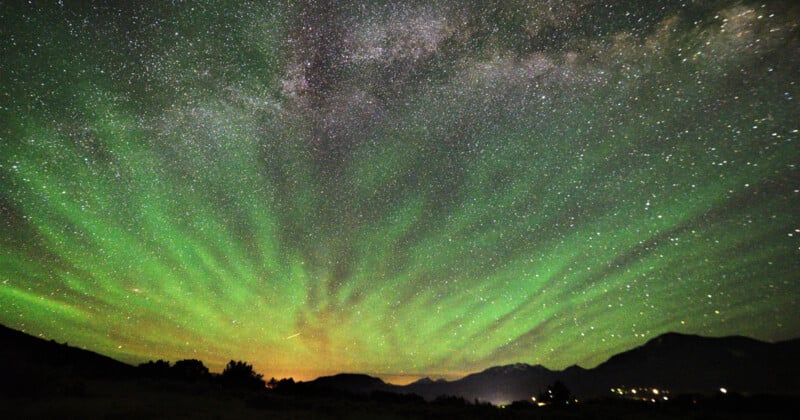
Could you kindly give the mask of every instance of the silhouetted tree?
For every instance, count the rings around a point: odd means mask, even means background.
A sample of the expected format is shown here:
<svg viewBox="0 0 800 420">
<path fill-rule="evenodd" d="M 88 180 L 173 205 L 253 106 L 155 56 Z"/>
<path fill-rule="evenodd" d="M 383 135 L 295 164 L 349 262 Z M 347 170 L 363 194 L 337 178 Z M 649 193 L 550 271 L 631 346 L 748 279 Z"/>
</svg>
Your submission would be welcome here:
<svg viewBox="0 0 800 420">
<path fill-rule="evenodd" d="M 265 383 L 261 374 L 256 373 L 253 369 L 252 365 L 242 361 L 235 361 L 231 360 L 227 365 L 220 376 L 221 382 L 228 386 L 245 388 L 262 389 L 265 387 Z"/>
<path fill-rule="evenodd" d="M 296 391 L 295 382 L 293 378 L 283 378 L 279 380 L 271 378 L 267 385 L 268 388 L 280 393 L 288 394 Z"/>
<path fill-rule="evenodd" d="M 140 364 L 138 368 L 142 375 L 147 377 L 154 378 L 167 378 L 170 374 L 170 362 L 162 360 L 154 361 L 151 360 L 147 362 Z"/>
<path fill-rule="evenodd" d="M 175 377 L 182 380 L 191 381 L 197 381 L 210 378 L 210 374 L 208 369 L 200 360 L 192 359 L 177 361 L 172 368 L 172 371 Z"/>
<path fill-rule="evenodd" d="M 562 381 L 557 381 L 548 387 L 547 391 L 540 393 L 537 401 L 545 402 L 554 405 L 568 405 L 572 400 L 571 392 L 569 390 Z"/>
</svg>

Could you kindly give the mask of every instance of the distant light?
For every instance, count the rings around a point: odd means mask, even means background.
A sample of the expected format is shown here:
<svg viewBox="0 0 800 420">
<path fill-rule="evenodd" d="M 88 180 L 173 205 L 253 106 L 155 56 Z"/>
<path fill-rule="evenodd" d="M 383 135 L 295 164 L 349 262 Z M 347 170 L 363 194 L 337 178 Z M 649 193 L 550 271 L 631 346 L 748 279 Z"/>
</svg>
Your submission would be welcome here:
<svg viewBox="0 0 800 420">
<path fill-rule="evenodd" d="M 728 390 L 724 387 L 722 387 L 718 390 L 723 394 L 727 394 Z"/>
<path fill-rule="evenodd" d="M 660 392 L 659 389 L 654 388 L 653 390 L 652 388 L 652 393 L 655 395 L 659 395 Z"/>
<path fill-rule="evenodd" d="M 631 392 L 632 394 L 636 394 L 637 392 L 637 390 L 636 389 L 632 389 Z"/>
</svg>

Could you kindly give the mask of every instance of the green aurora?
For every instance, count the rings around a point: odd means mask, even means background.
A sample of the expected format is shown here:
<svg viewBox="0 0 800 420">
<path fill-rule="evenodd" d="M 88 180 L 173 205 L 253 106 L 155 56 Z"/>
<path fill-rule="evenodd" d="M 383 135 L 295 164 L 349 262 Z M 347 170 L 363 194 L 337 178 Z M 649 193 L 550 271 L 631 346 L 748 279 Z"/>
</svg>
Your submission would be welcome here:
<svg viewBox="0 0 800 420">
<path fill-rule="evenodd" d="M 136 6 L 0 3 L 0 324 L 86 348 L 132 363 L 197 358 L 219 371 L 229 359 L 247 360 L 267 376 L 307 379 L 338 372 L 363 372 L 401 381 L 427 375 L 453 377 L 495 365 L 522 361 L 559 370 L 575 363 L 588 368 L 667 331 L 717 336 L 737 334 L 772 341 L 800 336 L 800 105 L 800 9 L 791 2 L 683 1 L 512 1 L 482 2 L 205 2 Z"/>
</svg>

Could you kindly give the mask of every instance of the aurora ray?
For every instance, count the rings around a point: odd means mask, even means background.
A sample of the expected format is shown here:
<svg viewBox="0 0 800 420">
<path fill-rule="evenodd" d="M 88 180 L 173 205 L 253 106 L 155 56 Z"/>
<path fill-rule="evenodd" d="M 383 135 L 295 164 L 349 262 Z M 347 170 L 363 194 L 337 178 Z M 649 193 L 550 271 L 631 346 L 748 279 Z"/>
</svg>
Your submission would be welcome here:
<svg viewBox="0 0 800 420">
<path fill-rule="evenodd" d="M 788 2 L 647 2 L 565 1 L 558 9 L 519 0 L 464 7 L 455 2 L 236 3 L 208 2 L 157 6 L 41 6 L 2 4 L 0 115 L 0 323 L 127 360 L 198 358 L 219 371 L 231 357 L 246 360 L 266 375 L 304 379 L 347 370 L 390 376 L 459 375 L 494 365 L 522 361 L 559 369 L 575 363 L 589 367 L 668 330 L 714 336 L 740 334 L 771 341 L 796 337 L 800 331 L 796 308 L 800 294 L 800 193 L 798 7 Z"/>
</svg>

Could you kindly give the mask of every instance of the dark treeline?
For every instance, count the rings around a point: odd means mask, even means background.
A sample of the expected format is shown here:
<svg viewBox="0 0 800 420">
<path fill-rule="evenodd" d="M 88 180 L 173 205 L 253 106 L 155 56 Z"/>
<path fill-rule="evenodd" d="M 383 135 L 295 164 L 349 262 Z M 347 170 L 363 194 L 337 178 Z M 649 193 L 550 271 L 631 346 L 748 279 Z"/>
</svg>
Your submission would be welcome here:
<svg viewBox="0 0 800 420">
<path fill-rule="evenodd" d="M 202 361 L 194 359 L 179 360 L 172 365 L 167 361 L 161 360 L 144 363 L 138 366 L 138 370 L 142 377 L 151 379 L 174 380 L 193 382 L 205 382 L 216 383 L 228 388 L 241 389 L 262 390 L 267 386 L 262 375 L 254 371 L 253 366 L 243 361 L 230 361 L 221 373 L 217 374 L 211 373 Z"/>
</svg>

